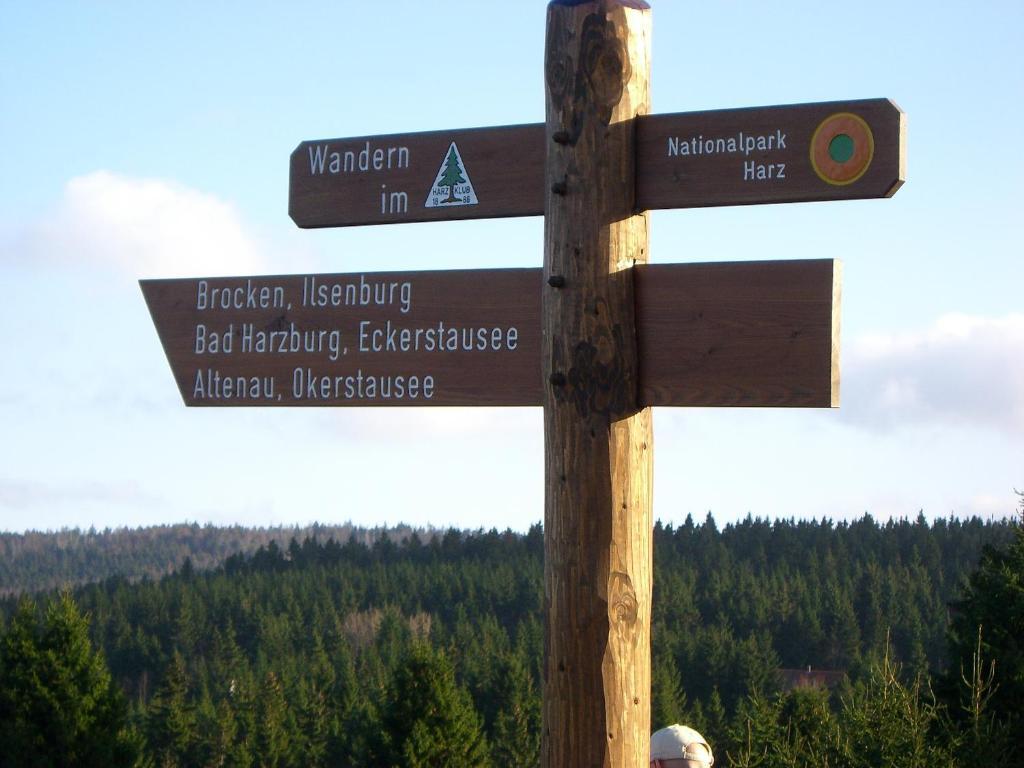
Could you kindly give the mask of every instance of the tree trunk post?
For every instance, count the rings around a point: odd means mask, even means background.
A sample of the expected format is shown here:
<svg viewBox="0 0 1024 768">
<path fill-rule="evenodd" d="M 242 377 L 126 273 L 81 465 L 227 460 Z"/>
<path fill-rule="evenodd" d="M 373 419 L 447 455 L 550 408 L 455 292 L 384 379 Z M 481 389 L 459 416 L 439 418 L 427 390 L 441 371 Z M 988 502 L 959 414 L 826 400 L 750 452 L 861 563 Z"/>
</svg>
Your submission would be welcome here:
<svg viewBox="0 0 1024 768">
<path fill-rule="evenodd" d="M 648 261 L 648 215 L 635 213 L 635 117 L 649 110 L 650 8 L 640 0 L 552 0 L 548 7 L 545 62 L 547 138 L 543 310 L 545 465 L 545 640 L 542 768 L 647 768 L 650 728 L 650 632 L 652 576 L 652 431 L 650 410 L 639 408 L 633 265 Z"/>
</svg>

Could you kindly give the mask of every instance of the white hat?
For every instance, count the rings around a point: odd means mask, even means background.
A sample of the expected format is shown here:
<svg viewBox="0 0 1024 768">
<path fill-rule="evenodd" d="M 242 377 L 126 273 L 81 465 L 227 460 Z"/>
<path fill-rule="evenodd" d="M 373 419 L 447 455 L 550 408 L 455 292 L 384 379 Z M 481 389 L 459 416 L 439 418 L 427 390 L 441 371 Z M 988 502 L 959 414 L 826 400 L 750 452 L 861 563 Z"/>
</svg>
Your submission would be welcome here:
<svg viewBox="0 0 1024 768">
<path fill-rule="evenodd" d="M 699 761 L 709 766 L 713 764 L 714 760 L 710 745 L 697 731 L 689 727 L 676 724 L 661 729 L 652 734 L 650 748 L 650 760 L 656 760 L 686 759 Z M 707 754 L 702 754 L 703 750 L 690 751 L 690 745 L 700 744 L 707 750 Z"/>
</svg>

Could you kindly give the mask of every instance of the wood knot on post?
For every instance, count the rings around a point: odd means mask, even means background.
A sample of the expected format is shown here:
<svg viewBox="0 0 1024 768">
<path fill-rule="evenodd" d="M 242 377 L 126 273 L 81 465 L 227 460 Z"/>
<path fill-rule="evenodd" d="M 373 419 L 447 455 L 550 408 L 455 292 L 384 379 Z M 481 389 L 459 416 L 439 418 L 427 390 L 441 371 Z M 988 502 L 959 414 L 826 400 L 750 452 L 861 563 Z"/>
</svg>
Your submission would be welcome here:
<svg viewBox="0 0 1024 768">
<path fill-rule="evenodd" d="M 580 43 L 580 63 L 593 104 L 597 110 L 600 123 L 606 125 L 610 123 L 613 109 L 622 99 L 625 86 L 632 74 L 628 55 L 621 37 L 616 34 L 615 23 L 598 14 L 593 14 L 584 19 Z"/>
<path fill-rule="evenodd" d="M 569 38 L 569 32 L 567 28 L 556 24 L 549 24 L 547 29 L 546 44 L 545 77 L 548 88 L 556 100 L 562 100 L 569 92 L 571 83 L 574 64 L 567 51 Z"/>
<path fill-rule="evenodd" d="M 609 588 L 609 619 L 613 627 L 618 630 L 631 629 L 637 622 L 639 615 L 639 604 L 629 575 L 621 572 L 613 572 L 610 577 Z"/>
</svg>

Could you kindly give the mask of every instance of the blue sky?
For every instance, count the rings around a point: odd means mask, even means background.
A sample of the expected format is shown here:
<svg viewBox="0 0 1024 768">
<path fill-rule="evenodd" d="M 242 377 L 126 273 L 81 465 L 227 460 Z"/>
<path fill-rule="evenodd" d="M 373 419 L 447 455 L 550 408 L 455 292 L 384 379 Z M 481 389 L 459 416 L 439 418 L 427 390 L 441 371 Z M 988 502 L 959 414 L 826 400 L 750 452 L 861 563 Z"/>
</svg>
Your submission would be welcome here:
<svg viewBox="0 0 1024 768">
<path fill-rule="evenodd" d="M 7 332 L 0 388 L 0 530 L 128 526 L 181 521 L 256 524 L 339 522 L 526 528 L 543 515 L 542 419 L 539 409 L 187 409 L 183 407 L 136 283 L 154 277 L 540 266 L 543 222 L 537 218 L 300 231 L 287 216 L 288 156 L 301 140 L 543 121 L 544 3 L 459 3 L 51 2 L 6 2 L 0 14 L 0 317 Z M 893 199 L 652 212 L 651 255 L 654 262 L 830 257 L 843 259 L 842 406 L 837 411 L 656 409 L 655 517 L 674 522 L 712 512 L 720 524 L 746 516 L 832 518 L 1011 514 L 1024 481 L 1024 248 L 1020 243 L 1024 154 L 1018 148 L 1024 90 L 1024 5 L 1018 2 L 702 3 L 654 0 L 652 111 L 666 112 L 878 97 L 892 98 L 908 115 L 908 180 Z"/>
</svg>

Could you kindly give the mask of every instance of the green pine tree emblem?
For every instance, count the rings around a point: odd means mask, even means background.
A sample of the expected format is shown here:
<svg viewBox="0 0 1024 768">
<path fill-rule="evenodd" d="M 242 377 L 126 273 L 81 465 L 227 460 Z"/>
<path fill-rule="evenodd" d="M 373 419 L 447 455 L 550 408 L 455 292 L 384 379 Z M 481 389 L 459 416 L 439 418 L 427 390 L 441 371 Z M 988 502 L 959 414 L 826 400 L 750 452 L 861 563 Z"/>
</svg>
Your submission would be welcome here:
<svg viewBox="0 0 1024 768">
<path fill-rule="evenodd" d="M 448 203 L 459 203 L 463 200 L 455 195 L 455 189 L 457 184 L 465 183 L 466 180 L 463 175 L 461 165 L 453 144 L 449 151 L 448 155 L 443 168 L 440 183 L 442 186 L 447 185 L 449 190 L 448 198 L 443 202 Z"/>
<path fill-rule="evenodd" d="M 426 208 L 470 205 L 476 205 L 478 201 L 472 182 L 463 159 L 455 142 L 451 142 L 445 157 L 440 166 L 431 189 L 424 204 Z"/>
</svg>

